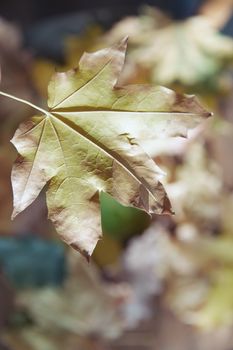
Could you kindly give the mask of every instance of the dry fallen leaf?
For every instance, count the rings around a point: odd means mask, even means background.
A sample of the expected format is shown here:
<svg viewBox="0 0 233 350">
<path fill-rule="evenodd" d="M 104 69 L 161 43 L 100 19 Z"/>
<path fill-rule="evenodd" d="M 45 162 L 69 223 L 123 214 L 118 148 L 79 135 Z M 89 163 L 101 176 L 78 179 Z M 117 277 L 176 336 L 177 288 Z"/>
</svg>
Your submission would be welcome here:
<svg viewBox="0 0 233 350">
<path fill-rule="evenodd" d="M 89 54 L 85 53 L 80 60 L 78 68 L 64 73 L 58 73 L 53 76 L 48 88 L 49 97 L 48 101 L 49 111 L 36 108 L 45 114 L 41 117 L 37 116 L 20 125 L 12 140 L 20 155 L 16 161 L 12 173 L 12 179 L 14 198 L 13 218 L 33 202 L 44 186 L 48 183 L 47 200 L 49 216 L 63 240 L 89 258 L 101 235 L 99 201 L 99 192 L 104 191 L 111 195 L 122 204 L 137 207 L 149 213 L 171 213 L 171 206 L 160 180 L 163 173 L 143 150 L 139 144 L 143 145 L 143 140 L 154 139 L 159 137 L 186 136 L 187 130 L 196 126 L 202 119 L 210 114 L 202 108 L 193 96 L 179 95 L 172 91 L 163 87 L 136 85 L 121 87 L 117 86 L 118 79 L 124 63 L 127 40 L 123 40 L 118 45 Z"/>
<path fill-rule="evenodd" d="M 124 303 L 128 296 L 128 290 L 130 287 L 122 285 L 123 293 L 117 292 L 117 286 L 114 285 L 116 291 L 115 295 L 111 295 L 110 285 L 103 282 L 95 265 L 90 268 L 81 257 L 72 250 L 68 250 L 68 266 L 69 276 L 62 288 L 47 287 L 38 289 L 25 290 L 18 293 L 17 300 L 18 304 L 24 306 L 28 311 L 38 328 L 44 331 L 62 332 L 64 334 L 75 334 L 80 336 L 97 335 L 106 338 L 115 338 L 120 335 L 126 326 L 120 311 L 120 305 Z"/>
<path fill-rule="evenodd" d="M 208 90 L 212 91 L 219 87 L 220 89 L 224 87 L 224 82 L 218 80 L 220 74 L 232 63 L 233 55 L 233 42 L 232 38 L 223 35 L 203 16 L 196 16 L 183 21 L 173 22 L 161 28 L 155 28 L 150 30 L 149 35 L 144 36 L 144 40 L 136 43 L 131 43 L 128 64 L 131 68 L 130 74 L 125 73 L 122 81 L 131 82 L 131 75 L 137 76 L 141 80 L 142 69 L 145 75 L 147 75 L 147 80 L 157 84 L 163 84 L 167 86 L 176 86 L 182 89 L 195 88 L 198 92 L 204 85 L 204 93 Z M 136 33 L 136 37 L 141 35 Z"/>
</svg>

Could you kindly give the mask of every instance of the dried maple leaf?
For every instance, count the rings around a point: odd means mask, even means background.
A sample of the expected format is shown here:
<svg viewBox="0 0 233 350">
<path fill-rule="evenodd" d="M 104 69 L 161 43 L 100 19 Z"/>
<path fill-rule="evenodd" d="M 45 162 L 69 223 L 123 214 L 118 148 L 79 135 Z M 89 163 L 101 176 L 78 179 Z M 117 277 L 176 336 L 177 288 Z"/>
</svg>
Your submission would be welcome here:
<svg viewBox="0 0 233 350">
<path fill-rule="evenodd" d="M 233 55 L 233 39 L 222 34 L 203 16 L 196 16 L 184 21 L 174 22 L 160 28 L 152 28 L 144 33 L 135 33 L 136 38 L 143 38 L 139 41 L 130 41 L 130 47 L 128 66 L 129 74 L 126 69 L 122 79 L 123 82 L 131 82 L 133 77 L 135 81 L 137 76 L 141 82 L 143 72 L 145 80 L 158 84 L 164 84 L 167 86 L 177 86 L 184 89 L 184 87 L 198 91 L 204 87 L 204 92 L 224 87 L 224 82 L 219 80 L 220 74 L 232 63 Z M 118 28 L 116 25 L 106 38 L 110 37 L 117 34 Z M 126 25 L 123 29 L 127 29 Z"/>
<path fill-rule="evenodd" d="M 139 145 L 145 139 L 170 136 L 185 136 L 189 128 L 195 127 L 202 118 L 210 115 L 198 103 L 193 96 L 183 96 L 163 87 L 133 86 L 118 87 L 117 82 L 124 63 L 126 47 L 126 40 L 122 40 L 118 45 L 89 54 L 85 53 L 80 60 L 78 68 L 67 72 L 55 74 L 48 87 L 49 97 L 48 101 L 49 111 L 36 108 L 46 115 L 35 118 L 20 125 L 12 140 L 20 155 L 16 161 L 12 173 L 12 180 L 14 196 L 14 217 L 32 203 L 48 182 L 47 201 L 49 216 L 63 240 L 89 258 L 101 234 L 99 202 L 99 192 L 104 191 L 111 195 L 123 205 L 130 205 L 154 214 L 171 213 L 171 206 L 163 186 L 160 182 L 161 171 Z"/>
<path fill-rule="evenodd" d="M 68 268 L 69 274 L 64 286 L 61 288 L 49 287 L 30 290 L 24 290 L 18 293 L 17 300 L 18 304 L 22 305 L 28 310 L 31 317 L 38 326 L 39 330 L 51 329 L 65 333 L 67 338 L 67 333 L 71 334 L 74 333 L 81 336 L 85 335 L 98 334 L 105 338 L 114 338 L 120 335 L 124 329 L 125 325 L 122 321 L 122 316 L 120 313 L 120 304 L 123 306 L 128 296 L 130 288 L 128 284 L 121 284 L 115 285 L 115 295 L 111 295 L 111 285 L 103 282 L 94 263 L 91 270 L 78 254 L 74 253 L 73 249 L 67 251 L 68 257 Z M 71 303 L 66 303 L 68 298 Z M 102 311 L 104 307 L 105 312 Z"/>
</svg>

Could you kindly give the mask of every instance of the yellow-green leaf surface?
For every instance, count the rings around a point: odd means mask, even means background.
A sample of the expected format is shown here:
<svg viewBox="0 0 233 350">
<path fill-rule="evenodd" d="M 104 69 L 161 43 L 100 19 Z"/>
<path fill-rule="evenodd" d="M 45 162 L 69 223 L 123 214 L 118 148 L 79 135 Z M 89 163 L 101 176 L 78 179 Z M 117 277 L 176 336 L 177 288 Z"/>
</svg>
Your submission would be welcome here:
<svg viewBox="0 0 233 350">
<path fill-rule="evenodd" d="M 126 40 L 122 40 L 118 45 L 89 54 L 85 53 L 80 60 L 78 68 L 64 73 L 56 73 L 50 82 L 48 90 L 49 97 L 48 102 L 49 110 L 43 117 L 37 116 L 19 126 L 12 141 L 20 154 L 13 167 L 12 176 L 14 199 L 14 208 L 13 217 L 19 213 L 32 203 L 47 182 L 47 201 L 49 216 L 58 232 L 65 241 L 88 257 L 92 252 L 101 234 L 101 224 L 99 204 L 99 193 L 103 191 L 111 195 L 123 205 L 137 207 L 149 213 L 171 213 L 171 206 L 160 180 L 162 172 L 143 150 L 143 140 L 172 136 L 185 136 L 189 128 L 195 127 L 202 118 L 210 115 L 198 103 L 193 96 L 181 96 L 168 89 L 162 87 L 136 86 L 117 87 L 117 81 L 124 64 L 126 45 Z"/>
</svg>

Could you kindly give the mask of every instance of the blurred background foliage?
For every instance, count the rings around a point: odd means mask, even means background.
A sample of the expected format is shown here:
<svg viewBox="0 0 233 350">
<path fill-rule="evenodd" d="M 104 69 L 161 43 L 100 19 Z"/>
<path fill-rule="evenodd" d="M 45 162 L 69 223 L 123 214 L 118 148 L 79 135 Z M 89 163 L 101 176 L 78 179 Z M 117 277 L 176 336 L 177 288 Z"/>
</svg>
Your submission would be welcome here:
<svg viewBox="0 0 233 350">
<path fill-rule="evenodd" d="M 0 98 L 0 295 L 0 350 L 74 350 L 78 349 L 114 350 L 118 349 L 153 350 L 231 350 L 233 346 L 233 215 L 233 69 L 233 0 L 197 0 L 135 1 L 68 1 L 64 2 L 27 0 L 19 2 L 2 0 L 0 6 L 0 42 L 1 90 L 45 106 L 48 81 L 55 70 L 65 70 L 75 66 L 84 51 L 92 51 L 109 45 L 129 35 L 128 54 L 119 84 L 142 83 L 161 84 L 184 93 L 196 94 L 209 111 L 214 111 L 214 116 L 190 134 L 188 139 L 177 138 L 155 141 L 145 146 L 147 151 L 167 174 L 164 182 L 175 212 L 174 216 L 155 216 L 151 218 L 145 213 L 136 209 L 123 207 L 107 194 L 100 193 L 103 239 L 99 242 L 89 265 L 76 253 L 60 242 L 47 218 L 44 193 L 27 209 L 12 222 L 10 218 L 12 207 L 12 194 L 10 182 L 10 172 L 16 153 L 9 141 L 19 123 L 33 112 L 23 105 Z"/>
</svg>

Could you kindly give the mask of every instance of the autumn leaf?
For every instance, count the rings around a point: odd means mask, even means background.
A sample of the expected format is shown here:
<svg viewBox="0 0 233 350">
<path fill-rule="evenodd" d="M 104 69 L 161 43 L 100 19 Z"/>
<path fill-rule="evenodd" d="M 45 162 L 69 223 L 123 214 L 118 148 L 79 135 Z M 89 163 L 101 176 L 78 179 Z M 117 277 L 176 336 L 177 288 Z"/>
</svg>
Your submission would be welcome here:
<svg viewBox="0 0 233 350">
<path fill-rule="evenodd" d="M 95 334 L 99 334 L 106 338 L 114 338 L 123 332 L 125 324 L 122 320 L 122 316 L 120 313 L 120 304 L 123 308 L 128 295 L 127 291 L 130 289 L 130 285 L 121 283 L 115 284 L 114 293 L 111 290 L 111 284 L 104 283 L 96 266 L 92 263 L 92 269 L 90 269 L 80 256 L 71 249 L 67 251 L 67 265 L 68 275 L 63 287 L 57 288 L 50 286 L 43 288 L 22 290 L 17 296 L 17 302 L 26 308 L 37 326 L 39 330 L 52 329 L 71 335 L 73 333 L 81 336 Z M 69 304 L 66 300 L 70 300 Z M 105 312 L 102 312 L 104 307 Z"/>
<path fill-rule="evenodd" d="M 96 337 L 92 336 L 98 334 L 98 337 L 107 341 L 114 340 L 120 336 L 128 325 L 122 311 L 126 306 L 131 295 L 131 285 L 125 282 L 111 283 L 104 281 L 97 267 L 93 263 L 90 269 L 81 256 L 72 249 L 67 249 L 67 277 L 63 286 L 57 288 L 53 286 L 49 286 L 37 288 L 29 288 L 18 290 L 15 299 L 15 303 L 17 306 L 15 318 L 15 312 L 11 318 L 11 327 L 5 327 L 1 332 L 1 339 L 5 340 L 10 349 L 25 350 L 42 350 L 40 349 L 53 350 L 96 349 Z M 86 340 L 94 338 L 91 347 L 87 346 Z M 6 298 L 0 300 L 0 305 L 4 306 L 1 310 L 1 314 L 6 305 L 2 304 Z M 7 295 L 9 300 L 9 290 L 6 289 Z M 23 324 L 23 315 L 26 320 Z M 46 264 L 47 261 L 38 263 Z M 0 287 L 2 282 L 0 278 Z M 27 322 L 28 318 L 31 322 Z"/>
<path fill-rule="evenodd" d="M 153 77 L 152 80 L 158 83 L 171 84 L 178 82 L 187 86 L 193 86 L 204 83 L 216 76 L 233 57 L 233 40 L 221 34 L 203 17 L 194 17 L 185 21 L 176 23 L 161 29 L 147 42 L 147 48 L 141 48 L 141 52 L 136 53 L 138 58 L 140 53 L 140 60 L 144 65 L 148 66 Z"/>
<path fill-rule="evenodd" d="M 163 173 L 143 150 L 143 140 L 172 136 L 186 136 L 188 129 L 194 127 L 205 117 L 210 115 L 198 103 L 193 96 L 179 95 L 167 88 L 148 86 L 133 86 L 118 87 L 117 81 L 124 64 L 127 39 L 117 45 L 90 54 L 85 53 L 80 60 L 78 68 L 64 73 L 55 73 L 48 87 L 48 111 L 38 108 L 44 115 L 35 117 L 20 125 L 12 140 L 20 155 L 14 165 L 12 172 L 12 181 L 14 197 L 14 217 L 31 204 L 46 184 L 48 184 L 47 193 L 48 214 L 63 240 L 87 257 L 91 255 L 101 234 L 101 224 L 99 204 L 99 193 L 103 191 L 109 194 L 125 206 L 134 206 L 147 212 L 160 214 L 172 212 L 169 200 L 160 180 Z"/>
<path fill-rule="evenodd" d="M 134 80 L 142 81 L 142 77 L 147 81 L 168 86 L 178 86 L 182 92 L 184 88 L 198 91 L 204 88 L 204 92 L 224 88 L 226 84 L 219 78 L 222 72 L 231 65 L 233 57 L 233 40 L 219 32 L 208 19 L 203 16 L 192 17 L 186 20 L 168 23 L 160 27 L 150 25 L 147 29 L 143 30 L 142 23 L 152 23 L 152 16 L 144 16 L 144 22 L 139 15 L 137 22 L 135 18 L 134 20 L 138 25 L 133 26 L 139 30 L 133 32 L 133 42 L 131 38 L 129 49 L 129 57 L 127 67 L 128 71 L 123 74 L 122 81 L 127 83 L 132 81 L 132 75 Z M 129 25 L 127 21 L 123 20 L 113 27 L 109 34 L 104 36 L 107 43 L 110 42 L 111 36 L 116 38 L 118 34 L 127 33 Z"/>
</svg>

